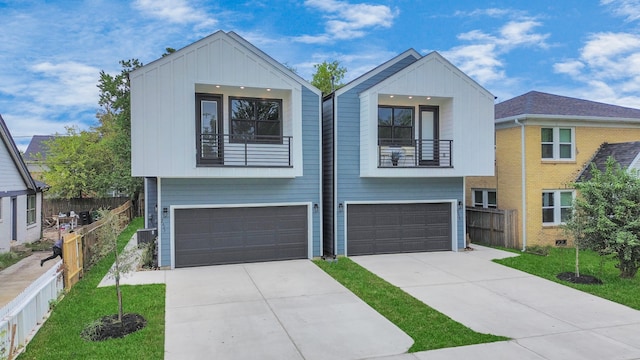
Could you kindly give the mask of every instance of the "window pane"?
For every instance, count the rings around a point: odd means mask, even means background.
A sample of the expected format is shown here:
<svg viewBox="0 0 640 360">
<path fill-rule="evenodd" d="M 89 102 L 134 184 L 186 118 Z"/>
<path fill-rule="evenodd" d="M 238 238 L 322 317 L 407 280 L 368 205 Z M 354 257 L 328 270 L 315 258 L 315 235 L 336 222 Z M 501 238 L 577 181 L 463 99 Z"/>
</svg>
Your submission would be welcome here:
<svg viewBox="0 0 640 360">
<path fill-rule="evenodd" d="M 551 144 L 542 144 L 542 158 L 546 159 L 549 158 L 553 158 L 553 145 Z"/>
<path fill-rule="evenodd" d="M 566 222 L 571 214 L 572 210 L 571 208 L 562 208 L 561 211 L 561 222 Z"/>
<path fill-rule="evenodd" d="M 248 120 L 250 119 L 254 119 L 254 102 L 247 99 L 234 99 L 231 103 L 232 108 L 231 111 L 231 119 L 244 119 Z"/>
<path fill-rule="evenodd" d="M 392 123 L 392 109 L 390 108 L 378 108 L 378 117 L 379 125 L 391 125 Z"/>
<path fill-rule="evenodd" d="M 561 201 L 561 206 L 565 207 L 566 206 L 572 206 L 573 197 L 572 192 L 562 192 L 560 193 Z"/>
<path fill-rule="evenodd" d="M 266 120 L 277 121 L 280 119 L 279 114 L 279 103 L 271 101 L 258 101 L 255 106 L 256 114 L 256 120 Z"/>
<path fill-rule="evenodd" d="M 232 135 L 237 135 L 242 134 L 253 135 L 255 132 L 255 122 L 253 121 L 247 121 L 235 120 L 231 122 L 231 130 Z M 241 139 L 241 137 L 233 137 L 233 139 Z"/>
<path fill-rule="evenodd" d="M 258 122 L 257 125 L 257 135 L 262 136 L 276 136 L 276 137 L 280 135 L 280 126 L 279 122 L 270 122 L 272 121 L 266 122 L 267 121 L 263 122 Z"/>
<path fill-rule="evenodd" d="M 571 149 L 571 145 L 567 144 L 561 144 L 560 147 L 560 158 L 563 159 L 568 159 L 572 158 Z"/>
<path fill-rule="evenodd" d="M 218 120 L 217 101 L 209 101 L 203 100 L 201 103 L 201 134 L 213 134 L 217 133 L 217 122 Z"/>
<path fill-rule="evenodd" d="M 383 126 L 379 126 L 378 129 L 378 138 L 382 140 L 386 140 L 391 139 L 391 127 Z"/>
<path fill-rule="evenodd" d="M 541 141 L 544 142 L 553 142 L 553 128 L 542 128 L 541 131 Z"/>
<path fill-rule="evenodd" d="M 554 193 L 552 192 L 543 192 L 542 195 L 542 199 L 543 207 L 553 207 L 554 205 Z"/>
<path fill-rule="evenodd" d="M 566 143 L 570 143 L 572 141 L 571 134 L 571 129 L 559 129 L 559 134 L 560 142 Z"/>
<path fill-rule="evenodd" d="M 395 127 L 393 133 L 393 138 L 396 140 L 404 140 L 409 142 L 411 141 L 412 133 L 412 129 L 410 128 L 399 128 Z"/>
<path fill-rule="evenodd" d="M 543 223 L 553 223 L 554 221 L 554 209 L 550 208 L 552 209 L 543 209 L 542 212 L 543 219 Z"/>
<path fill-rule="evenodd" d="M 488 191 L 488 204 L 491 205 L 496 205 L 497 203 L 497 199 L 496 192 L 494 191 Z"/>
<path fill-rule="evenodd" d="M 474 191 L 474 203 L 482 205 L 483 203 L 483 191 L 479 190 L 475 190 L 477 191 Z"/>
<path fill-rule="evenodd" d="M 412 110 L 410 109 L 394 109 L 394 125 L 397 126 L 412 126 Z"/>
</svg>

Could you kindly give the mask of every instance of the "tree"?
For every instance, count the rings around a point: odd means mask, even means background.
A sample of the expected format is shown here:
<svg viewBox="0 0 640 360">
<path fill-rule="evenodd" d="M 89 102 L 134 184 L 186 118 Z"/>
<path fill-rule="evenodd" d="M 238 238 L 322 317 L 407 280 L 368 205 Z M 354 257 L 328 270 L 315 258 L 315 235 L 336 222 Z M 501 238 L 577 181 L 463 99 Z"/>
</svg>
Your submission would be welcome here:
<svg viewBox="0 0 640 360">
<path fill-rule="evenodd" d="M 593 164 L 591 170 L 592 177 L 589 181 L 573 184 L 580 193 L 574 204 L 574 212 L 566 226 L 574 229 L 573 234 L 581 247 L 596 251 L 603 256 L 612 255 L 619 261 L 616 265 L 620 270 L 620 278 L 633 278 L 640 267 L 640 179 L 637 172 L 631 173 L 622 168 L 611 156 L 607 161 L 605 171 L 600 171 Z"/>
<path fill-rule="evenodd" d="M 50 186 L 50 192 L 54 197 L 68 198 L 79 198 L 95 196 L 100 191 L 94 180 L 99 173 L 104 171 L 103 152 L 99 150 L 99 138 L 97 133 L 90 131 L 80 131 L 76 128 L 67 128 L 67 133 L 63 136 L 58 136 L 51 140 L 46 142 L 47 150 L 47 156 L 45 162 L 48 168 L 43 174 L 44 181 Z"/>
<path fill-rule="evenodd" d="M 51 187 L 51 193 L 62 198 L 87 197 L 103 197 L 112 192 L 125 193 L 135 200 L 142 190 L 142 178 L 131 178 L 131 140 L 130 89 L 129 72 L 143 65 L 137 60 L 120 61 L 122 68 L 120 74 L 114 75 L 101 71 L 98 85 L 100 109 L 97 114 L 99 124 L 86 131 L 79 131 L 73 128 L 68 128 L 66 136 L 57 137 L 48 143 L 46 164 L 50 169 L 44 173 L 45 180 Z"/>
<path fill-rule="evenodd" d="M 322 91 L 324 96 L 345 85 L 341 82 L 348 70 L 340 65 L 339 61 L 335 60 L 331 62 L 324 61 L 320 64 L 315 64 L 314 66 L 315 72 L 312 79 L 311 84 L 315 86 Z"/>
</svg>

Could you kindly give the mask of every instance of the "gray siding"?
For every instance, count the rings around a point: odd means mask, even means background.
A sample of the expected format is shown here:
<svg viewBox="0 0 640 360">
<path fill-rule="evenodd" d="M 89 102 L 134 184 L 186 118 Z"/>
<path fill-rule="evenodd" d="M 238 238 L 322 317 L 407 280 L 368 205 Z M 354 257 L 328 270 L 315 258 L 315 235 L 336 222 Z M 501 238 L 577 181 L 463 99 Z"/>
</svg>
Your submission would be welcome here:
<svg viewBox="0 0 640 360">
<path fill-rule="evenodd" d="M 323 202 L 323 255 L 335 255 L 334 242 L 334 198 L 335 192 L 334 185 L 334 135 L 333 96 L 332 96 L 323 101 L 322 116 L 323 135 L 322 136 L 322 150 L 323 172 L 322 176 Z"/>
<path fill-rule="evenodd" d="M 337 102 L 337 138 L 338 144 L 336 160 L 337 164 L 338 182 L 336 188 L 338 196 L 338 204 L 348 201 L 393 201 L 446 200 L 455 199 L 462 200 L 464 196 L 463 177 L 451 178 L 360 178 L 360 104 L 359 93 L 387 78 L 415 61 L 414 57 L 408 57 L 366 80 L 338 97 Z M 337 213 L 337 254 L 344 254 L 344 210 Z M 464 228 L 463 215 L 460 210 L 457 215 L 459 247 L 464 248 Z"/>
<path fill-rule="evenodd" d="M 27 187 L 11 156 L 9 151 L 1 139 L 0 140 L 0 192 L 20 190 L 27 189 Z"/>
<path fill-rule="evenodd" d="M 146 220 L 146 228 L 157 228 L 158 224 L 158 219 L 159 209 L 158 202 L 157 179 L 155 178 L 145 178 L 146 184 L 146 207 L 147 205 L 146 211 L 148 216 Z"/>
<path fill-rule="evenodd" d="M 320 204 L 320 188 L 321 184 L 320 163 L 320 100 L 318 95 L 310 90 L 303 87 L 302 101 L 303 101 L 302 122 L 303 138 L 293 140 L 303 142 L 303 176 L 294 178 L 228 179 L 200 178 L 162 178 L 161 185 L 160 208 L 168 207 L 172 205 L 190 205 L 279 203 L 302 202 L 310 202 L 314 204 Z M 170 266 L 170 236 L 172 231 L 168 217 L 161 217 L 161 243 L 160 266 Z M 320 221 L 320 212 L 313 212 L 313 256 L 321 256 Z"/>
</svg>

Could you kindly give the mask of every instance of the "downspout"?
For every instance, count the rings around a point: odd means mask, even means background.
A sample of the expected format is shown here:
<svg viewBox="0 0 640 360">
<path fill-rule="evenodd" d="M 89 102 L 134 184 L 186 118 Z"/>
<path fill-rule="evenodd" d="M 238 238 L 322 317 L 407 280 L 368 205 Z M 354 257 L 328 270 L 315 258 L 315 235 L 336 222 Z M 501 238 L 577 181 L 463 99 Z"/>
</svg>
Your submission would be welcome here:
<svg viewBox="0 0 640 360">
<path fill-rule="evenodd" d="M 526 172 L 525 139 L 525 125 L 516 118 L 515 121 L 516 124 L 520 125 L 521 129 L 521 177 L 522 209 L 522 252 L 526 251 L 527 241 L 527 237 L 526 226 L 527 222 L 526 211 Z"/>
</svg>

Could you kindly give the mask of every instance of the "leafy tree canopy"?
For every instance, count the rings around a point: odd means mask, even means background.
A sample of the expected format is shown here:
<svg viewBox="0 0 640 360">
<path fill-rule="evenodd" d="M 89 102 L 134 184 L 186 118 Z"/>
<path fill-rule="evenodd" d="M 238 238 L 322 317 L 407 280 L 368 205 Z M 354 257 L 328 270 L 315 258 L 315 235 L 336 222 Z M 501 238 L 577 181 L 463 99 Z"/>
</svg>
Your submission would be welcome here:
<svg viewBox="0 0 640 360">
<path fill-rule="evenodd" d="M 142 190 L 142 179 L 131 177 L 131 140 L 130 91 L 129 73 L 142 65 L 137 59 L 120 61 L 122 68 L 120 73 L 113 75 L 101 71 L 98 85 L 100 109 L 97 114 L 98 125 L 84 132 L 74 128 L 68 128 L 65 136 L 56 137 L 48 143 L 46 162 L 49 170 L 44 173 L 45 182 L 51 186 L 51 195 L 64 198 L 85 197 L 103 197 L 113 191 L 128 194 L 135 199 Z"/>
<path fill-rule="evenodd" d="M 593 165 L 591 169 L 592 178 L 588 181 L 574 184 L 575 188 L 579 190 L 580 195 L 575 201 L 573 214 L 565 226 L 574 236 L 576 243 L 582 248 L 592 249 L 603 255 L 614 255 L 618 261 L 617 265 L 623 278 L 633 278 L 640 267 L 640 178 L 637 172 L 629 172 L 622 168 L 611 156 L 607 161 L 605 171 L 600 171 Z"/>
<path fill-rule="evenodd" d="M 333 91 L 338 89 L 344 85 L 342 81 L 348 69 L 340 65 L 339 61 L 335 60 L 331 62 L 324 61 L 320 64 L 315 64 L 314 66 L 315 72 L 312 78 L 311 84 L 315 86 L 322 91 L 323 95 L 329 94 Z"/>
</svg>

